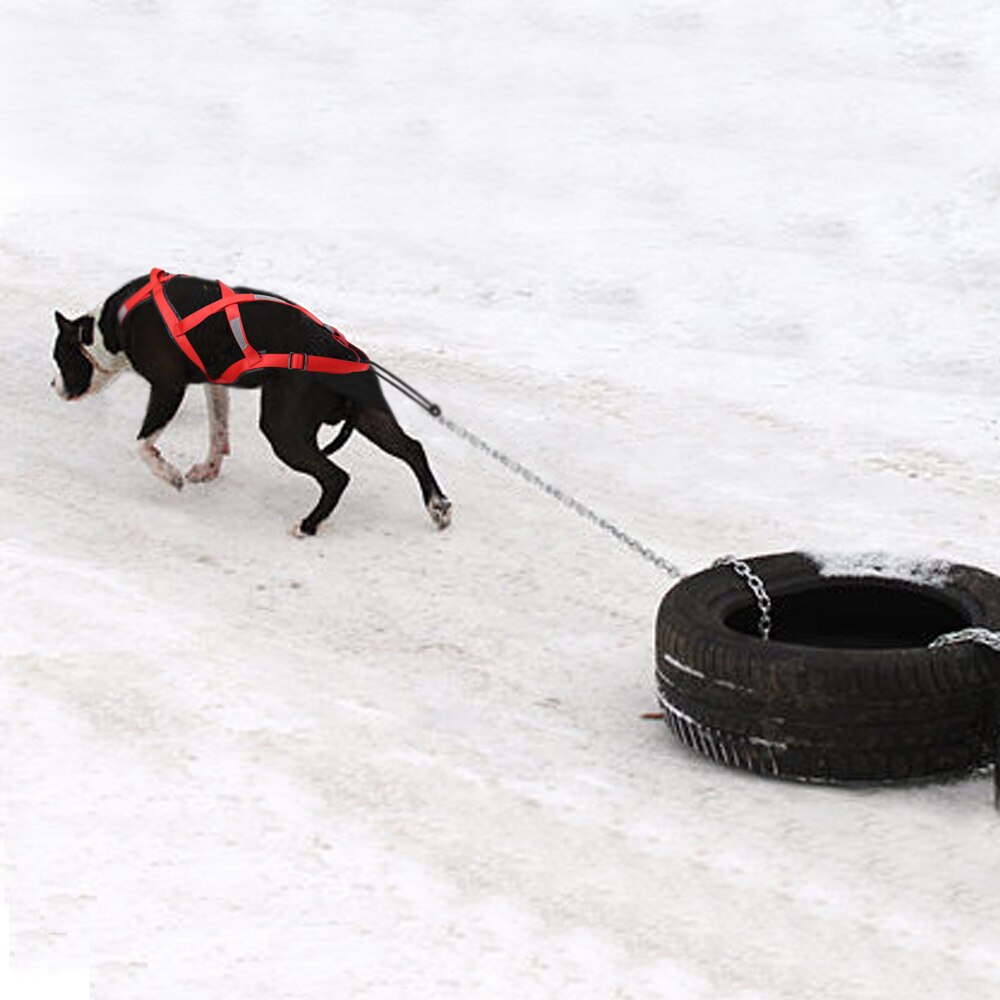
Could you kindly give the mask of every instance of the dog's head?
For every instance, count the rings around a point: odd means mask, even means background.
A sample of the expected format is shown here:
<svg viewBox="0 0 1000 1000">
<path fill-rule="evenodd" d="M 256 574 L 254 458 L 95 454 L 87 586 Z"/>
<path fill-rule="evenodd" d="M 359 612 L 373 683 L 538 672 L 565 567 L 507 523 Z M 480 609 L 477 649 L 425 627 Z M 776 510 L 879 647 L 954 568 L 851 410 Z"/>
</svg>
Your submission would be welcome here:
<svg viewBox="0 0 1000 1000">
<path fill-rule="evenodd" d="M 96 318 L 96 311 L 71 320 L 56 311 L 55 316 L 58 331 L 53 351 L 53 356 L 58 372 L 51 385 L 62 399 L 72 400 L 100 391 L 128 365 L 127 358 L 121 350 L 114 352 L 108 349 Z"/>
</svg>

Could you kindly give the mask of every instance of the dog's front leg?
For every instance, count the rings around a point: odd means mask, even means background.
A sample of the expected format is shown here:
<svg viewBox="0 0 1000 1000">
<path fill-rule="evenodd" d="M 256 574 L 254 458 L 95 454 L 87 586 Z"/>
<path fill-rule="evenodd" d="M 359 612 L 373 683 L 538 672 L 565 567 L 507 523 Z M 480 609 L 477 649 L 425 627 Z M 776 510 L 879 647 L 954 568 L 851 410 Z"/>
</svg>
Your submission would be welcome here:
<svg viewBox="0 0 1000 1000">
<path fill-rule="evenodd" d="M 139 456 L 155 475 L 179 490 L 184 486 L 184 477 L 177 468 L 164 459 L 156 444 L 163 429 L 175 415 L 183 399 L 186 386 L 164 386 L 152 385 L 144 421 L 139 433 Z"/>
<path fill-rule="evenodd" d="M 186 474 L 186 479 L 191 482 L 204 482 L 218 477 L 224 456 L 230 453 L 228 426 L 229 410 L 229 390 L 221 385 L 205 384 L 209 423 L 209 451 L 205 461 L 193 465 Z"/>
</svg>

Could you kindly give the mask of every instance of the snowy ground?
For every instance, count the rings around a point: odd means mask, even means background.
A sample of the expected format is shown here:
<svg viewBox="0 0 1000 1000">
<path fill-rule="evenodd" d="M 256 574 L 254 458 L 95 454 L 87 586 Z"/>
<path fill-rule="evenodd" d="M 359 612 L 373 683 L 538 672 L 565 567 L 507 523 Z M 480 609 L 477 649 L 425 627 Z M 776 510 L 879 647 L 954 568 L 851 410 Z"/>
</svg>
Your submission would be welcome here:
<svg viewBox="0 0 1000 1000">
<path fill-rule="evenodd" d="M 342 455 L 354 482 L 318 538 L 299 543 L 284 532 L 314 502 L 313 484 L 278 466 L 256 429 L 254 394 L 234 398 L 234 453 L 219 482 L 174 494 L 133 456 L 145 386 L 128 375 L 101 397 L 68 406 L 50 393 L 52 309 L 80 313 L 151 265 L 272 287 L 313 308 L 475 430 L 693 572 L 727 551 L 747 555 L 798 548 L 937 556 L 1000 571 L 1000 404 L 995 397 L 1000 289 L 1000 9 L 985 0 L 929 5 L 904 0 L 552 2 L 298 0 L 294 4 L 3 0 L 0 114 L 0 427 L 0 587 L 0 884 L 10 915 L 0 934 L 20 996 L 125 998 L 727 998 L 1000 997 L 1000 826 L 987 777 L 914 789 L 851 791 L 806 788 L 735 774 L 685 752 L 653 721 L 652 620 L 668 579 L 399 399 L 398 416 L 423 441 L 456 509 L 451 531 L 434 532 L 407 471 L 354 439 Z M 204 402 L 193 392 L 163 446 L 185 468 L 205 449 Z"/>
</svg>

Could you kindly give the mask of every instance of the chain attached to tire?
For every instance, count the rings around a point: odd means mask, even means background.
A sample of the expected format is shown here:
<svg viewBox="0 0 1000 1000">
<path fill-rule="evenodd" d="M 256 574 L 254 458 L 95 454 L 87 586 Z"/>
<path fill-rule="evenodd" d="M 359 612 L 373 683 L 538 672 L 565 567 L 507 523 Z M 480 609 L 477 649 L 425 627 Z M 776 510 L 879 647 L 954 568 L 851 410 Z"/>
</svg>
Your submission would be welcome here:
<svg viewBox="0 0 1000 1000">
<path fill-rule="evenodd" d="M 523 479 L 607 533 L 650 563 L 671 576 L 679 578 L 684 575 L 673 563 L 635 538 L 623 529 L 562 490 L 547 481 L 517 461 L 492 446 L 472 432 L 461 426 L 443 415 L 440 407 L 402 379 L 375 362 L 371 363 L 378 376 L 408 397 L 448 429 Z"/>
<path fill-rule="evenodd" d="M 771 615 L 772 603 L 762 579 L 754 573 L 748 563 L 733 556 L 725 556 L 714 561 L 713 566 L 729 565 L 745 582 L 757 601 L 759 613 L 758 626 L 758 631 L 763 641 L 769 640 L 772 623 Z"/>
<path fill-rule="evenodd" d="M 623 529 L 562 490 L 542 478 L 519 462 L 495 448 L 473 433 L 443 415 L 437 414 L 438 421 L 454 433 L 526 481 L 604 531 L 649 562 L 669 575 L 680 578 L 683 574 L 673 563 L 635 538 Z"/>
<path fill-rule="evenodd" d="M 1000 632 L 981 627 L 972 627 L 944 634 L 934 639 L 927 648 L 936 649 L 948 646 L 967 643 L 971 642 L 986 646 L 996 652 L 1000 652 Z"/>
<path fill-rule="evenodd" d="M 372 366 L 380 377 L 408 397 L 449 430 L 523 479 L 607 533 L 668 575 L 680 578 L 684 575 L 674 564 L 575 498 L 542 478 L 519 462 L 495 448 L 472 432 L 444 416 L 440 407 L 392 372 L 373 362 Z M 759 612 L 758 631 L 763 642 L 769 640 L 772 627 L 772 602 L 763 581 L 745 561 L 731 555 L 716 560 L 712 566 L 729 565 L 744 581 L 756 600 Z M 980 643 L 1000 654 L 1000 632 L 982 628 L 969 628 L 939 636 L 928 647 L 934 649 L 967 642 Z M 998 734 L 994 769 L 995 805 L 1000 812 L 1000 734 Z M 687 743 L 704 751 L 705 739 L 703 734 L 701 740 Z M 730 763 L 724 746 L 721 751 L 726 763 Z M 709 738 L 708 743 L 717 759 L 714 743 Z M 730 752 L 735 753 L 735 746 L 730 746 Z"/>
</svg>

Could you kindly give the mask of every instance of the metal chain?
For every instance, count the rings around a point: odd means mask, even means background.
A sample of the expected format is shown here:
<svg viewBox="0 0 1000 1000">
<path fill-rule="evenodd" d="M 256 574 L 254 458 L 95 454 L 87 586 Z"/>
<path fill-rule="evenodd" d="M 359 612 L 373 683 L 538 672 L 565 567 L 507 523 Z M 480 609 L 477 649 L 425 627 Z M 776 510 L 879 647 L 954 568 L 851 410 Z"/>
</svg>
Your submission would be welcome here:
<svg viewBox="0 0 1000 1000">
<path fill-rule="evenodd" d="M 470 431 L 443 415 L 440 406 L 434 403 L 404 380 L 376 362 L 370 361 L 379 377 L 407 396 L 448 429 L 510 470 L 609 534 L 649 562 L 669 575 L 680 578 L 684 575 L 672 562 L 637 540 L 623 529 L 594 511 L 575 498 L 546 481 L 523 465 L 492 446 Z"/>
<path fill-rule="evenodd" d="M 972 642 L 986 646 L 996 652 L 1000 652 L 1000 633 L 983 627 L 972 627 L 941 635 L 929 644 L 928 649 L 936 649 L 958 644 L 968 643 Z"/>
<path fill-rule="evenodd" d="M 748 563 L 733 556 L 726 556 L 718 559 L 714 562 L 713 566 L 729 565 L 745 582 L 756 599 L 759 611 L 758 630 L 763 641 L 769 641 L 772 624 L 771 613 L 772 603 L 762 579 L 754 573 Z"/>
<path fill-rule="evenodd" d="M 597 513 L 572 496 L 543 479 L 520 463 L 492 446 L 472 432 L 439 413 L 433 415 L 448 429 L 531 484 L 610 535 L 649 562 L 669 575 L 680 578 L 683 574 L 673 563 L 636 539 L 617 525 Z"/>
</svg>

